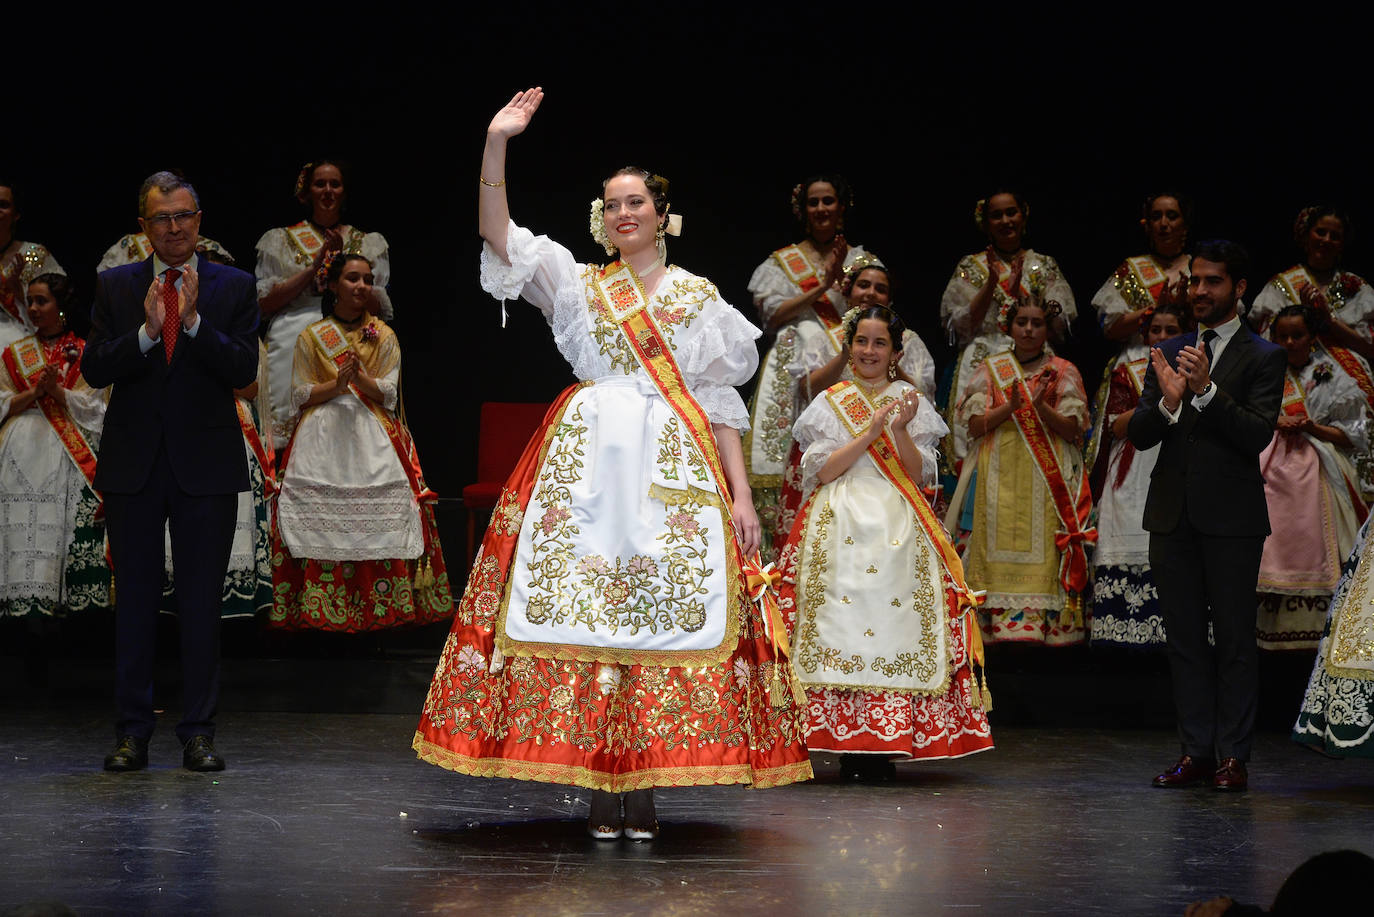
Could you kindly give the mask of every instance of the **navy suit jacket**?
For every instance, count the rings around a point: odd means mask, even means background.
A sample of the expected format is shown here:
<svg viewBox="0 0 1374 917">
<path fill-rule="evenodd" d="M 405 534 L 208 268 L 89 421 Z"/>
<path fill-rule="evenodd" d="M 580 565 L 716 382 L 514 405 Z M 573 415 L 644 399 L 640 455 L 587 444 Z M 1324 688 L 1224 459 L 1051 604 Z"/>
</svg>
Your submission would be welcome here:
<svg viewBox="0 0 1374 917">
<path fill-rule="evenodd" d="M 232 390 L 251 384 L 257 377 L 258 346 L 255 333 L 259 314 L 254 277 L 240 270 L 199 258 L 198 329 L 195 337 L 181 333 L 169 365 L 160 341 L 145 354 L 139 349 L 138 330 L 145 321 L 144 301 L 154 276 L 151 259 L 100 273 L 92 315 L 92 328 L 82 362 L 83 375 L 93 387 L 113 386 L 104 424 L 95 480 L 98 491 L 134 495 L 145 487 L 160 447 L 164 447 L 180 488 L 191 495 L 229 494 L 249 490 L 249 475 Z"/>
<path fill-rule="evenodd" d="M 1281 348 L 1259 337 L 1243 323 L 1222 352 L 1211 378 L 1218 389 L 1202 411 L 1194 407 L 1192 389 L 1186 389 L 1178 422 L 1170 425 L 1157 408 L 1162 394 L 1153 367 L 1149 368 L 1138 406 L 1128 425 L 1128 437 L 1139 450 L 1162 445 L 1152 476 L 1143 519 L 1145 530 L 1166 535 L 1176 528 L 1186 507 L 1191 526 L 1204 535 L 1231 536 L 1266 536 L 1271 532 L 1258 457 L 1272 439 L 1281 404 L 1287 357 Z M 1196 345 L 1196 332 L 1163 342 L 1159 348 L 1172 367 L 1182 346 Z"/>
</svg>

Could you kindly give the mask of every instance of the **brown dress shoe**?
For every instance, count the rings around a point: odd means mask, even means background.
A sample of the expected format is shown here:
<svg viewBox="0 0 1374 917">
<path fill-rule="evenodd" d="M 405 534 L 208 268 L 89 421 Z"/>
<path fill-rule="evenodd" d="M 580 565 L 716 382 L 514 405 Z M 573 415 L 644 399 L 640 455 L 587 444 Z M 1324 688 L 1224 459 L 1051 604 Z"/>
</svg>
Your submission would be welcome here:
<svg viewBox="0 0 1374 917">
<path fill-rule="evenodd" d="M 1153 778 L 1153 786 L 1161 788 L 1177 788 L 1189 786 L 1211 780 L 1216 766 L 1212 760 L 1183 755 L 1171 769 Z"/>
<path fill-rule="evenodd" d="M 1224 791 L 1243 791 L 1247 789 L 1248 777 L 1245 762 L 1233 757 L 1222 758 L 1219 766 L 1213 775 L 1212 782 L 1214 789 Z"/>
</svg>

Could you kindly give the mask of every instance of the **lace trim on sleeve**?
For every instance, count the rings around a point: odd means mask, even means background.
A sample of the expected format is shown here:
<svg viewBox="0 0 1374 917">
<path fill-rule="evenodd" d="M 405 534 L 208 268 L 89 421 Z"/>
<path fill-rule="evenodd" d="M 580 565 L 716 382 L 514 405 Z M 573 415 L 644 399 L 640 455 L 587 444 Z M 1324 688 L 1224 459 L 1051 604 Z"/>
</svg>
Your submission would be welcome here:
<svg viewBox="0 0 1374 917">
<path fill-rule="evenodd" d="M 750 417 L 746 406 L 742 398 L 734 388 L 728 385 L 707 383 L 693 387 L 691 392 L 713 423 L 727 425 L 742 432 L 747 431 L 750 427 Z"/>
<path fill-rule="evenodd" d="M 534 242 L 534 237 L 530 230 L 516 226 L 512 221 L 508 227 L 506 248 L 510 263 L 505 263 L 488 243 L 483 243 L 480 262 L 480 282 L 483 290 L 499 300 L 517 299 L 537 267 L 537 260 L 528 256 L 527 252 Z"/>
</svg>

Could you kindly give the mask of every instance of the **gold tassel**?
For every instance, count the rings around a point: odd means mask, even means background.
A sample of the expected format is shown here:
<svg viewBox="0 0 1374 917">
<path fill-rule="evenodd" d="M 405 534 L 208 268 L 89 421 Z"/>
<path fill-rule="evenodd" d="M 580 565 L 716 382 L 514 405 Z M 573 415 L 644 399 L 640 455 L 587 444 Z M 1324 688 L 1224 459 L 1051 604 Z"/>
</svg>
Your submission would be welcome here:
<svg viewBox="0 0 1374 917">
<path fill-rule="evenodd" d="M 779 666 L 775 663 L 769 689 L 769 694 L 770 704 L 774 707 L 781 707 L 785 706 L 787 698 L 787 692 L 779 673 Z"/>
<path fill-rule="evenodd" d="M 424 592 L 428 592 L 432 590 L 435 582 L 435 578 L 429 564 L 428 558 L 426 557 L 421 559 L 414 576 L 414 584 L 417 591 Z"/>
<path fill-rule="evenodd" d="M 109 606 L 112 610 L 116 604 L 116 593 L 114 576 L 111 577 L 108 595 Z"/>
<path fill-rule="evenodd" d="M 986 673 L 985 671 L 982 678 L 981 695 L 981 701 L 985 712 L 991 712 L 993 709 L 993 701 Z"/>
</svg>

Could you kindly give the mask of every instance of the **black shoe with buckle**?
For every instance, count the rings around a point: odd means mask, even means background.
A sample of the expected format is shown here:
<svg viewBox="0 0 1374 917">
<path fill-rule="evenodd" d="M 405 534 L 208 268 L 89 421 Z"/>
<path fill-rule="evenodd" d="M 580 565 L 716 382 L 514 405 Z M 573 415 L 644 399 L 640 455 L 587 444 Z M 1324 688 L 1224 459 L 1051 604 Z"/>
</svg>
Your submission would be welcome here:
<svg viewBox="0 0 1374 917">
<path fill-rule="evenodd" d="M 130 772 L 146 768 L 148 763 L 147 749 L 149 741 L 130 735 L 119 737 L 115 750 L 105 757 L 103 766 L 105 771 L 116 772 Z"/>
<path fill-rule="evenodd" d="M 183 767 L 188 770 L 199 772 L 208 772 L 221 771 L 225 769 L 225 761 L 215 750 L 210 736 L 201 735 L 192 737 L 185 745 L 183 751 Z"/>
</svg>

